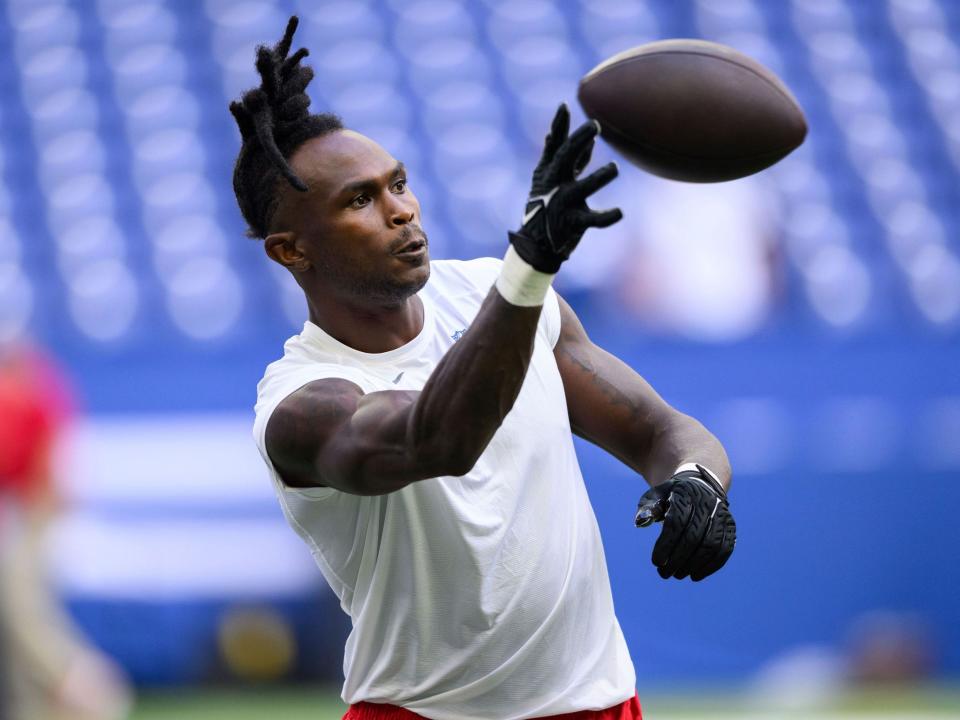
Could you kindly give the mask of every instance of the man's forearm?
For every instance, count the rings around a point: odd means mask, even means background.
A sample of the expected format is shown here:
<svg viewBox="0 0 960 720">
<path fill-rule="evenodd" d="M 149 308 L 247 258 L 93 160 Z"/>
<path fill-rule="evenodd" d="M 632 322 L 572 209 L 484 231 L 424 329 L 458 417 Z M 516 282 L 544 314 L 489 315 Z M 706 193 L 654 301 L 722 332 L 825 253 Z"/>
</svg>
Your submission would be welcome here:
<svg viewBox="0 0 960 720">
<path fill-rule="evenodd" d="M 609 452 L 643 476 L 653 486 L 670 478 L 681 464 L 691 462 L 700 463 L 715 473 L 726 488 L 730 482 L 731 472 L 725 451 L 719 441 L 695 419 L 677 411 L 667 404 L 639 374 L 621 360 L 590 342 L 569 307 L 561 303 L 563 329 L 555 353 L 564 383 L 572 427 L 577 434 Z"/>
<path fill-rule="evenodd" d="M 669 479 L 680 465 L 687 463 L 697 463 L 706 467 L 715 474 L 725 489 L 729 489 L 732 475 L 730 464 L 725 451 L 719 440 L 698 421 L 690 416 L 674 411 L 665 421 L 652 438 L 646 453 L 642 456 L 634 459 L 635 469 L 642 473 L 651 485 L 656 485 Z"/>
<path fill-rule="evenodd" d="M 452 468 L 453 475 L 467 473 L 486 447 L 517 398 L 529 365 L 542 306 L 520 307 L 508 302 L 492 287 L 471 327 L 443 357 L 422 390 L 411 415 L 410 431 L 413 448 L 428 448 L 427 456 L 441 458 Z"/>
</svg>

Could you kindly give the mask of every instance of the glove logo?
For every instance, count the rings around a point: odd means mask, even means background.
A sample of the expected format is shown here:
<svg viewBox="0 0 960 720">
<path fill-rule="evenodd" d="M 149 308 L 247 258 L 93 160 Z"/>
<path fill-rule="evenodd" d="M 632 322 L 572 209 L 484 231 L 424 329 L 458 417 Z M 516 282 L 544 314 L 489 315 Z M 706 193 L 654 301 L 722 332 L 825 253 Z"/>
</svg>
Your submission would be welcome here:
<svg viewBox="0 0 960 720">
<path fill-rule="evenodd" d="M 547 194 L 529 197 L 527 203 L 528 208 L 533 205 L 532 209 L 529 209 L 524 215 L 522 219 L 522 224 L 525 225 L 531 221 L 541 210 L 546 210 L 550 201 L 559 189 L 559 185 L 550 190 Z"/>
</svg>

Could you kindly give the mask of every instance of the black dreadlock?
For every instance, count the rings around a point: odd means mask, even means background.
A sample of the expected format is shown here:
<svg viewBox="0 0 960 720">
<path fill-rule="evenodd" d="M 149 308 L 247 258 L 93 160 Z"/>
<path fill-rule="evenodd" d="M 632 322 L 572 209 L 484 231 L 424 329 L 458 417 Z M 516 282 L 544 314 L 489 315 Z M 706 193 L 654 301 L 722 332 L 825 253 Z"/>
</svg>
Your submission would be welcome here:
<svg viewBox="0 0 960 720">
<path fill-rule="evenodd" d="M 271 220 L 279 201 L 278 185 L 281 176 L 298 191 L 305 192 L 308 186 L 292 171 L 287 160 L 299 146 L 308 140 L 344 128 L 340 118 L 331 113 L 311 114 L 307 111 L 311 101 L 304 91 L 314 75 L 313 68 L 300 66 L 300 61 L 310 53 L 303 47 L 287 58 L 299 18 L 291 16 L 281 41 L 274 47 L 257 46 L 256 67 L 261 77 L 261 85 L 244 93 L 240 102 L 232 102 L 229 107 L 240 129 L 242 144 L 234 167 L 233 186 L 241 212 L 249 227 L 248 236 L 266 238 Z"/>
</svg>

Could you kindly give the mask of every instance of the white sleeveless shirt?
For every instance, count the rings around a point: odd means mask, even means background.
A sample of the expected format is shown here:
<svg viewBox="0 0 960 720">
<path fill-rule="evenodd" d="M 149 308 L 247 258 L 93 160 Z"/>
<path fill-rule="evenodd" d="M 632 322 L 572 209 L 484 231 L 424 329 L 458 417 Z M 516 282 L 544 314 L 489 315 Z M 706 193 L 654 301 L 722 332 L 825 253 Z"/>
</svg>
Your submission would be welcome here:
<svg viewBox="0 0 960 720">
<path fill-rule="evenodd" d="M 366 354 L 340 343 L 310 322 L 284 345 L 284 357 L 270 364 L 258 388 L 254 437 L 271 474 L 285 517 L 306 543 L 353 625 L 345 648 L 343 701 L 393 703 L 435 720 L 517 720 L 613 706 L 635 695 L 635 672 L 614 609 L 600 535 L 575 454 L 562 382 L 553 353 L 561 329 L 557 295 L 551 289 L 541 316 L 529 370 L 515 404 L 472 470 L 464 476 L 424 480 L 383 496 L 358 496 L 327 488 L 297 489 L 285 486 L 266 453 L 265 431 L 271 413 L 287 395 L 320 378 L 344 378 L 366 391 L 421 390 L 439 360 L 470 325 L 499 272 L 501 260 L 432 261 L 430 281 L 419 293 L 424 309 L 423 331 L 406 345 L 386 353 Z"/>
</svg>

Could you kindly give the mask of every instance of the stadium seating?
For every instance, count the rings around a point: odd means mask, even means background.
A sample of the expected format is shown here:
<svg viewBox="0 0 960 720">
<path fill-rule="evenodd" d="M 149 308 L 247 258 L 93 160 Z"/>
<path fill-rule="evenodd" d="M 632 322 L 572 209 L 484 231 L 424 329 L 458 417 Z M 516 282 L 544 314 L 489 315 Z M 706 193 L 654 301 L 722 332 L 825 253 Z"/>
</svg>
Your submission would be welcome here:
<svg viewBox="0 0 960 720">
<path fill-rule="evenodd" d="M 163 347 L 203 360 L 212 344 L 253 352 L 275 336 L 277 314 L 291 330 L 303 315 L 296 303 L 285 316 L 275 274 L 245 241 L 228 178 L 238 139 L 224 105 L 254 82 L 253 47 L 278 35 L 289 12 L 303 14 L 300 42 L 310 47 L 318 78 L 312 86 L 315 107 L 339 112 L 349 125 L 369 133 L 411 165 L 437 255 L 498 254 L 505 228 L 517 212 L 530 165 L 557 100 L 573 100 L 577 78 L 597 61 L 623 47 L 664 36 L 700 36 L 734 44 L 782 73 L 808 112 L 812 128 L 806 148 L 765 176 L 782 199 L 790 293 L 815 322 L 800 323 L 814 338 L 836 327 L 846 338 L 908 326 L 938 333 L 956 333 L 960 307 L 954 205 L 960 156 L 960 55 L 949 27 L 955 11 L 949 3 L 903 0 L 871 4 L 800 0 L 788 3 L 704 0 L 694 3 L 585 0 L 570 3 L 426 0 L 410 3 L 371 0 L 331 3 L 208 0 L 204 3 L 99 0 L 92 14 L 83 2 L 12 0 L 0 22 L 3 38 L 15 61 L 2 87 L 4 176 L 9 208 L 6 247 L 31 246 L 11 263 L 2 292 L 36 300 L 5 303 L 4 324 L 34 327 L 57 349 L 77 358 Z M 623 183 L 636 184 L 635 174 L 625 173 Z M 209 318 L 193 319 L 202 304 Z"/>
</svg>

